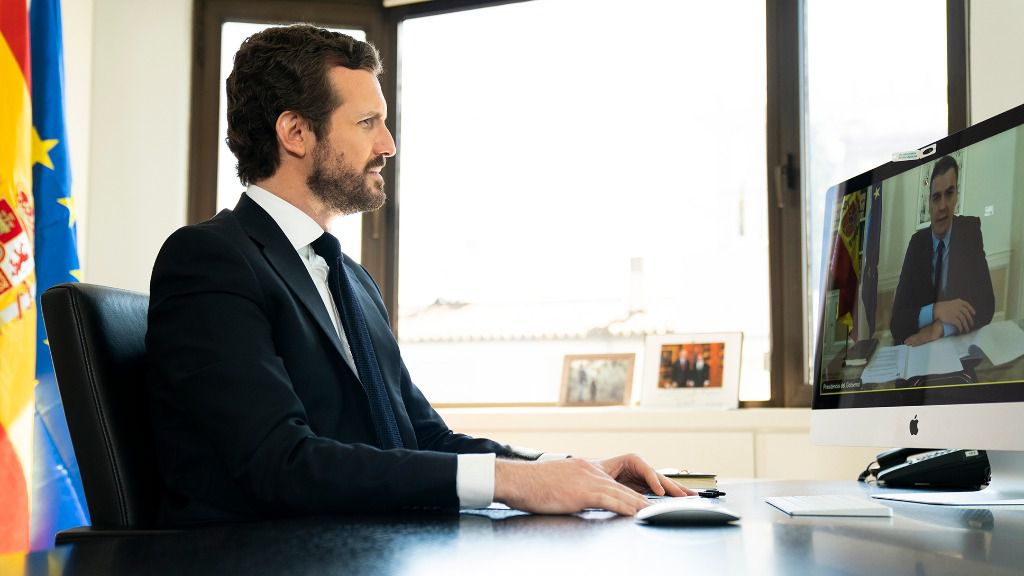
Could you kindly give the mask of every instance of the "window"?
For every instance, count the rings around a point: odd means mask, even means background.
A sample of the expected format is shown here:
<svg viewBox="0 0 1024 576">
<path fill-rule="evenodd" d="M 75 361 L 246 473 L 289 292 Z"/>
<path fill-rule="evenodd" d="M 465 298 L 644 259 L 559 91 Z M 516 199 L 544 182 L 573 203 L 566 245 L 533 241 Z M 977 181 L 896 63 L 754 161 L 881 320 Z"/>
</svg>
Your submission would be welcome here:
<svg viewBox="0 0 1024 576">
<path fill-rule="evenodd" d="M 391 199 L 382 210 L 352 220 L 341 234 L 352 256 L 354 238 L 361 238 L 361 260 L 379 283 L 414 378 L 437 403 L 548 403 L 556 401 L 565 354 L 632 352 L 638 355 L 633 390 L 642 389 L 644 338 L 663 332 L 744 332 L 740 395 L 748 405 L 806 405 L 820 270 L 821 200 L 825 188 L 887 159 L 893 151 L 918 147 L 966 124 L 966 30 L 962 0 L 838 3 L 821 0 L 730 0 L 722 2 L 567 0 L 381 2 L 377 0 L 258 2 L 203 0 L 196 3 L 189 221 L 201 221 L 238 197 L 232 162 L 217 164 L 222 140 L 223 55 L 233 53 L 246 24 L 300 21 L 364 32 L 384 56 L 383 90 L 392 110 L 388 124 L 398 140 L 399 156 L 385 168 Z"/>
<path fill-rule="evenodd" d="M 765 169 L 765 16 L 763 3 L 755 0 L 693 4 L 641 1 L 620 3 L 579 0 L 536 1 L 405 20 L 400 29 L 398 188 L 401 194 L 397 328 L 405 360 L 420 387 L 435 403 L 556 403 L 564 355 L 587 353 L 637 353 L 634 392 L 641 388 L 645 336 L 663 333 L 743 332 L 741 399 L 760 400 L 770 396 L 768 255 Z M 578 26 L 584 10 L 589 24 Z"/>
</svg>

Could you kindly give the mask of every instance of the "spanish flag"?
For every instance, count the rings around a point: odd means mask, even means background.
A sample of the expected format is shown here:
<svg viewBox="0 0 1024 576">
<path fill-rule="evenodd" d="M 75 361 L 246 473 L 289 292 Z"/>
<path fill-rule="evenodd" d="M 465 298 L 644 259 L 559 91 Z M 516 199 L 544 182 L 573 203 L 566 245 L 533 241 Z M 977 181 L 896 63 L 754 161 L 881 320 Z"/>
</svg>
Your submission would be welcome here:
<svg viewBox="0 0 1024 576">
<path fill-rule="evenodd" d="M 833 249 L 830 269 L 833 273 L 831 289 L 839 289 L 839 298 L 837 316 L 838 321 L 852 331 L 857 313 L 856 305 L 861 271 L 865 198 L 866 191 L 862 190 L 843 196 L 837 237 Z"/>
<path fill-rule="evenodd" d="M 32 162 L 39 150 L 34 145 L 30 97 L 31 89 L 30 46 L 26 4 L 24 0 L 0 0 L 0 553 L 28 551 L 30 502 L 27 479 L 32 470 L 33 400 L 35 369 L 36 323 L 34 257 L 33 253 L 34 211 L 32 192 Z"/>
</svg>

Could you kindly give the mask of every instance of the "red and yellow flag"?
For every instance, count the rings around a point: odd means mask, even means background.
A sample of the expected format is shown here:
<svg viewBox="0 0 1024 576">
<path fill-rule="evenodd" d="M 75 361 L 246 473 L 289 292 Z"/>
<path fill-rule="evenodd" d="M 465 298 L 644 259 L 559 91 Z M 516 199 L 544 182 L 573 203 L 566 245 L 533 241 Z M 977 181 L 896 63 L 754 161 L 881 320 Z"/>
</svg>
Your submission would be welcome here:
<svg viewBox="0 0 1024 576">
<path fill-rule="evenodd" d="M 32 469 L 33 392 L 35 383 L 35 342 L 36 324 L 33 237 L 34 232 L 32 190 L 33 137 L 30 92 L 30 53 L 28 19 L 25 0 L 0 0 L 0 553 L 27 551 L 29 546 L 29 475 Z"/>
<path fill-rule="evenodd" d="M 838 236 L 832 256 L 831 268 L 833 275 L 831 289 L 839 289 L 839 298 L 837 316 L 838 321 L 852 330 L 854 323 L 861 270 L 863 235 L 863 224 L 865 209 L 865 190 L 844 195 L 839 223 Z"/>
</svg>

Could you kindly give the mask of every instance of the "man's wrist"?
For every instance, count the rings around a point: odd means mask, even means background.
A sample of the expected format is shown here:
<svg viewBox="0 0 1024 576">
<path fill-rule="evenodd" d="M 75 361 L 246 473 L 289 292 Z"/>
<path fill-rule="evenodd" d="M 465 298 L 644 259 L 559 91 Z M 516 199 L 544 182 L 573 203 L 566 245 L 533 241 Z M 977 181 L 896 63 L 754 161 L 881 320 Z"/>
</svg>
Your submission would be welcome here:
<svg viewBox="0 0 1024 576">
<path fill-rule="evenodd" d="M 519 460 L 505 459 L 496 459 L 494 469 L 495 473 L 494 494 L 494 501 L 498 502 L 507 503 L 516 499 L 516 489 L 519 484 L 519 479 L 523 477 L 527 467 L 532 465 L 532 463 Z"/>
</svg>

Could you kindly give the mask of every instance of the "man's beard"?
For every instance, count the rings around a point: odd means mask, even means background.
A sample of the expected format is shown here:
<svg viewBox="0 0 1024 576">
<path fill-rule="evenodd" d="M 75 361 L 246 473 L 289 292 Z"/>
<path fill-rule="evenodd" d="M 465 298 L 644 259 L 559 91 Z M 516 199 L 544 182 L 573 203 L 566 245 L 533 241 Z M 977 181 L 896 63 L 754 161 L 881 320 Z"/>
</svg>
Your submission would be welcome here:
<svg viewBox="0 0 1024 576">
<path fill-rule="evenodd" d="M 345 215 L 376 210 L 382 206 L 386 199 L 383 182 L 367 180 L 371 169 L 385 166 L 384 156 L 379 156 L 370 161 L 362 171 L 357 171 L 345 162 L 343 154 L 335 154 L 333 149 L 326 140 L 321 140 L 313 150 L 313 170 L 306 182 L 313 195 L 325 204 L 332 212 Z"/>
</svg>

